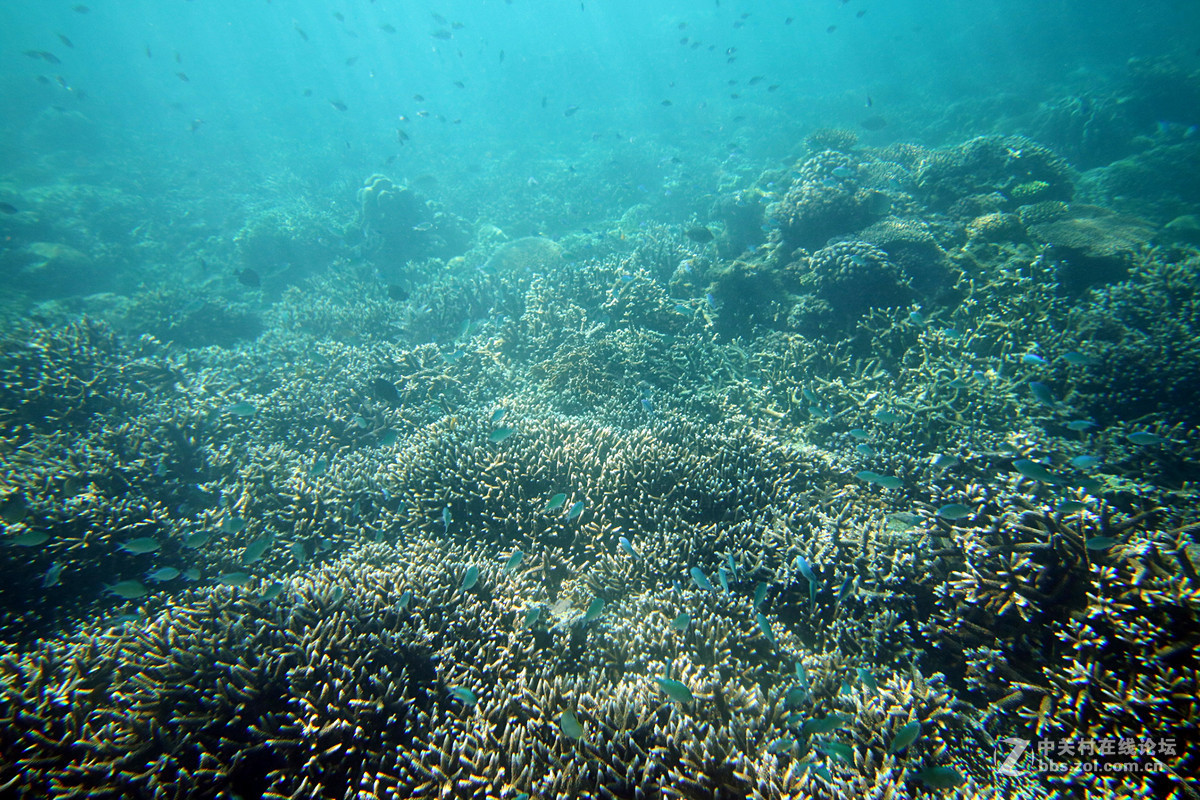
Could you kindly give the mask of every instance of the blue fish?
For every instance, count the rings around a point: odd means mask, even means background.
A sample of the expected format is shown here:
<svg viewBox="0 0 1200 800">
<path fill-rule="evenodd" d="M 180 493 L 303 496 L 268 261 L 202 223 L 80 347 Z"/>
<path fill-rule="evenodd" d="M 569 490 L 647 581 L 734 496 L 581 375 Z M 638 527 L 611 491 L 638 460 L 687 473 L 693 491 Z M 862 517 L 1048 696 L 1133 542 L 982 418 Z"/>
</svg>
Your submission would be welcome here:
<svg viewBox="0 0 1200 800">
<path fill-rule="evenodd" d="M 1035 400 L 1044 405 L 1053 407 L 1057 405 L 1057 401 L 1048 386 L 1043 383 L 1032 380 L 1029 384 L 1029 389 Z"/>
<path fill-rule="evenodd" d="M 621 548 L 623 550 L 632 558 L 636 559 L 640 557 L 627 537 L 621 536 L 618 541 Z"/>
<path fill-rule="evenodd" d="M 1021 356 L 1021 360 L 1022 364 L 1041 366 L 1047 363 L 1045 359 L 1038 355 L 1033 353 L 1027 353 Z"/>
<path fill-rule="evenodd" d="M 714 587 L 701 569 L 697 567 L 692 567 L 689 572 L 692 579 L 698 588 L 707 591 L 715 591 Z"/>
<path fill-rule="evenodd" d="M 816 577 L 810 565 L 802 555 L 798 555 L 795 560 L 794 565 L 803 577 L 805 578 L 809 585 L 810 605 L 814 604 L 818 582 Z"/>
</svg>

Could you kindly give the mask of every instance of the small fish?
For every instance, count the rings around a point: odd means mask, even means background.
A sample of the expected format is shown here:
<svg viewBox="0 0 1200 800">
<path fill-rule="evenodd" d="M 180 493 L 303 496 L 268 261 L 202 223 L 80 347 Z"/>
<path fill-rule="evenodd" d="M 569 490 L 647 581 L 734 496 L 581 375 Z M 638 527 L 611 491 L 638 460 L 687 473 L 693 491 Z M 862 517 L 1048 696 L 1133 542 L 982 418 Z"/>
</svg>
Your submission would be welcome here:
<svg viewBox="0 0 1200 800">
<path fill-rule="evenodd" d="M 160 544 L 156 539 L 149 537 L 140 537 L 130 540 L 126 540 L 119 545 L 119 549 L 132 554 L 144 554 L 156 551 L 160 548 Z"/>
<path fill-rule="evenodd" d="M 562 731 L 571 739 L 578 740 L 584 736 L 584 730 L 574 713 L 570 710 L 564 710 L 559 717 L 559 724 Z"/>
<path fill-rule="evenodd" d="M 850 746 L 844 743 L 836 741 L 827 741 L 820 744 L 816 745 L 817 749 L 828 757 L 838 760 L 847 765 L 853 766 L 854 762 L 854 751 Z"/>
<path fill-rule="evenodd" d="M 452 515 L 449 506 L 443 507 L 441 515 L 445 533 L 447 533 L 452 521 Z"/>
<path fill-rule="evenodd" d="M 963 504 L 957 503 L 949 503 L 938 508 L 937 512 L 938 516 L 948 520 L 958 520 L 966 518 L 972 514 L 972 508 Z"/>
<path fill-rule="evenodd" d="M 393 407 L 398 407 L 403 403 L 394 383 L 382 378 L 374 378 L 371 383 L 372 394 L 381 401 Z"/>
<path fill-rule="evenodd" d="M 501 407 L 495 410 L 492 415 L 490 420 L 492 424 L 497 424 L 503 419 L 507 412 L 507 408 Z"/>
<path fill-rule="evenodd" d="M 729 574 L 736 582 L 738 572 L 736 563 L 731 552 L 726 557 L 729 570 Z"/>
<path fill-rule="evenodd" d="M 769 588 L 768 584 L 761 581 L 756 585 L 753 604 L 756 609 L 761 607 L 767 596 Z"/>
<path fill-rule="evenodd" d="M 1044 358 L 1034 353 L 1026 353 L 1021 356 L 1021 363 L 1028 365 L 1040 366 L 1044 366 L 1047 362 Z"/>
<path fill-rule="evenodd" d="M 943 766 L 932 766 L 917 773 L 912 777 L 931 788 L 943 789 L 956 787 L 965 782 L 965 778 L 954 768 Z"/>
<path fill-rule="evenodd" d="M 527 609 L 524 620 L 525 627 L 530 628 L 536 623 L 541 613 L 542 608 L 541 605 L 536 605 Z"/>
<path fill-rule="evenodd" d="M 1064 427 L 1075 432 L 1083 432 L 1097 426 L 1096 422 L 1089 420 L 1074 420 L 1066 423 Z"/>
<path fill-rule="evenodd" d="M 892 411 L 885 409 L 881 409 L 874 414 L 873 418 L 881 423 L 892 424 L 900 421 L 901 419 L 900 415 Z"/>
<path fill-rule="evenodd" d="M 573 105 L 567 108 L 564 112 L 564 116 L 569 117 L 573 116 L 579 109 L 579 106 Z"/>
<path fill-rule="evenodd" d="M 123 599 L 130 600 L 137 599 L 145 596 L 148 592 L 147 588 L 139 581 L 132 579 L 128 579 L 106 587 L 106 591 Z"/>
<path fill-rule="evenodd" d="M 640 557 L 627 537 L 623 536 L 620 536 L 618 540 L 620 547 L 633 559 Z"/>
<path fill-rule="evenodd" d="M 269 533 L 255 539 L 246 546 L 243 556 L 242 563 L 245 567 L 260 560 L 274 542 L 274 535 Z"/>
<path fill-rule="evenodd" d="M 1137 431 L 1128 434 L 1126 438 L 1135 445 L 1144 446 L 1159 444 L 1166 442 L 1165 438 L 1151 432 L 1143 431 Z"/>
<path fill-rule="evenodd" d="M 516 432 L 514 428 L 508 427 L 503 427 L 493 431 L 489 436 L 489 440 L 494 443 L 499 443 L 504 441 Z"/>
<path fill-rule="evenodd" d="M 460 590 L 464 591 L 468 591 L 474 587 L 478 581 L 479 571 L 477 566 L 471 564 L 466 571 L 461 581 Z"/>
<path fill-rule="evenodd" d="M 378 27 L 384 32 L 390 34 L 394 34 L 398 31 L 392 24 L 388 23 L 383 24 Z"/>
<path fill-rule="evenodd" d="M 245 529 L 247 524 L 245 520 L 239 517 L 233 516 L 227 516 L 223 518 L 220 527 L 222 532 L 235 535 Z"/>
<path fill-rule="evenodd" d="M 519 566 L 524 557 L 524 555 L 522 551 L 516 548 L 510 556 L 503 569 L 503 574 L 509 574 Z"/>
<path fill-rule="evenodd" d="M 884 488 L 895 490 L 903 487 L 903 483 L 899 477 L 888 475 L 877 475 L 874 481 L 876 484 Z"/>
<path fill-rule="evenodd" d="M 181 573 L 185 580 L 194 581 L 199 579 L 201 574 L 200 570 L 194 566 L 185 570 Z"/>
<path fill-rule="evenodd" d="M 252 579 L 251 575 L 245 572 L 237 571 L 234 572 L 224 573 L 217 578 L 217 582 L 223 585 L 234 587 L 245 587 Z"/>
<path fill-rule="evenodd" d="M 75 47 L 71 40 L 66 36 L 60 33 L 55 34 L 66 47 L 73 49 Z"/>
<path fill-rule="evenodd" d="M 57 563 L 52 563 L 43 576 L 41 583 L 43 588 L 49 588 L 59 584 L 64 569 L 64 565 Z"/>
<path fill-rule="evenodd" d="M 413 595 L 411 591 L 407 590 L 400 595 L 397 601 L 396 608 L 397 612 L 403 611 L 411 601 Z"/>
<path fill-rule="evenodd" d="M 796 568 L 808 583 L 809 587 L 810 605 L 815 603 L 816 592 L 818 581 L 810 565 L 802 555 L 797 555 L 794 564 Z"/>
<path fill-rule="evenodd" d="M 718 579 L 724 593 L 729 595 L 729 589 L 728 574 L 724 567 L 718 567 Z"/>
<path fill-rule="evenodd" d="M 475 705 L 477 702 L 477 696 L 473 691 L 465 687 L 457 686 L 448 687 L 449 693 L 457 700 L 461 702 L 466 706 Z"/>
<path fill-rule="evenodd" d="M 689 572 L 692 580 L 699 589 L 707 591 L 715 591 L 713 586 L 702 570 L 698 567 L 692 567 Z"/>
<path fill-rule="evenodd" d="M 90 12 L 90 8 L 85 5 L 80 4 L 72 7 L 72 10 L 77 13 L 86 14 Z"/>
<path fill-rule="evenodd" d="M 1059 513 L 1068 515 L 1078 513 L 1086 509 L 1086 504 L 1082 502 L 1074 500 L 1062 500 L 1055 506 L 1055 510 Z"/>
<path fill-rule="evenodd" d="M 942 469 L 949 469 L 960 463 L 960 459 L 956 456 L 944 454 L 938 454 L 933 460 L 933 466 Z"/>
<path fill-rule="evenodd" d="M 777 646 L 777 644 L 770 622 L 760 611 L 756 615 L 756 620 L 759 627 L 766 639 L 770 642 L 772 646 Z"/>
<path fill-rule="evenodd" d="M 585 503 L 583 500 L 579 500 L 571 506 L 566 515 L 566 519 L 569 521 L 580 517 L 585 507 Z"/>
<path fill-rule="evenodd" d="M 183 82 L 190 82 L 190 78 L 185 72 L 181 71 L 177 71 L 175 74 L 178 79 Z"/>
<path fill-rule="evenodd" d="M 605 604 L 601 598 L 596 597 L 590 602 L 582 620 L 582 624 L 586 625 L 598 618 L 603 611 Z"/>
<path fill-rule="evenodd" d="M 894 513 L 889 516 L 889 520 L 904 528 L 910 528 L 922 523 L 922 517 L 912 512 L 904 511 Z"/>
<path fill-rule="evenodd" d="M 903 751 L 917 740 L 921 733 L 921 725 L 919 721 L 912 721 L 899 728 L 888 746 L 887 751 L 889 753 L 895 754 Z"/>
<path fill-rule="evenodd" d="M 246 417 L 253 416 L 257 410 L 256 406 L 251 401 L 240 401 L 229 406 L 224 409 L 225 413 L 239 417 Z"/>
<path fill-rule="evenodd" d="M 865 430 L 861 428 L 855 428 L 848 431 L 848 435 L 855 439 L 864 440 L 869 438 L 869 433 Z"/>
<path fill-rule="evenodd" d="M 1095 551 L 1099 551 L 1108 549 L 1120 542 L 1112 537 L 1101 536 L 1088 539 L 1085 546 L 1088 550 Z"/>
<path fill-rule="evenodd" d="M 681 682 L 667 678 L 657 678 L 653 678 L 660 688 L 673 702 L 686 703 L 694 702 L 695 698 L 689 688 Z"/>
<path fill-rule="evenodd" d="M 310 468 L 308 473 L 310 477 L 319 477 L 325 474 L 327 470 L 327 460 L 322 458 L 315 461 Z"/>
<path fill-rule="evenodd" d="M 1024 477 L 1051 485 L 1058 485 L 1063 483 L 1062 479 L 1053 474 L 1042 465 L 1026 459 L 1017 459 L 1013 461 L 1014 468 Z"/>
<path fill-rule="evenodd" d="M 877 681 L 873 675 L 868 669 L 860 667 L 855 669 L 860 681 L 871 691 L 878 691 L 879 687 Z"/>
<path fill-rule="evenodd" d="M 691 622 L 691 616 L 686 613 L 680 613 L 669 623 L 669 627 L 673 630 L 678 631 L 683 631 L 687 629 Z"/>
<path fill-rule="evenodd" d="M 1100 458 L 1092 455 L 1080 455 L 1071 459 L 1069 463 L 1073 466 L 1080 469 L 1092 469 L 1098 466 L 1102 463 Z"/>
<path fill-rule="evenodd" d="M 714 235 L 708 227 L 704 226 L 696 226 L 688 228 L 685 232 L 685 236 L 694 242 L 699 243 L 707 243 L 714 240 Z"/>
<path fill-rule="evenodd" d="M 1094 359 L 1081 353 L 1073 351 L 1069 351 L 1060 357 L 1071 366 L 1079 367 L 1088 366 L 1094 363 Z"/>
<path fill-rule="evenodd" d="M 9 203 L 5 202 L 0 202 L 0 212 L 6 214 L 11 215 L 19 213 L 19 211 L 16 207 Z"/>
<path fill-rule="evenodd" d="M 339 100 L 333 99 L 329 100 L 330 105 L 340 112 L 344 112 L 348 110 L 348 106 L 343 102 Z"/>
<path fill-rule="evenodd" d="M 800 733 L 805 736 L 813 734 L 827 734 L 843 726 L 848 722 L 847 718 L 842 715 L 834 713 L 822 718 L 812 718 L 805 721 L 800 728 Z"/>
<path fill-rule="evenodd" d="M 888 123 L 884 117 L 878 115 L 874 115 L 863 120 L 859 124 L 863 129 L 874 132 L 881 130 L 886 127 Z"/>
<path fill-rule="evenodd" d="M 167 582 L 175 579 L 181 574 L 179 569 L 171 567 L 162 567 L 146 573 L 147 579 L 156 582 Z"/>
<path fill-rule="evenodd" d="M 290 551 L 294 560 L 302 564 L 308 561 L 309 553 L 301 542 L 295 542 L 290 545 Z"/>
<path fill-rule="evenodd" d="M 0 507 L 0 518 L 6 523 L 10 525 L 16 525 L 25 520 L 28 513 L 28 507 L 24 496 L 18 492 L 8 497 Z"/>
<path fill-rule="evenodd" d="M 551 497 L 546 506 L 545 511 L 550 512 L 555 510 L 563 506 L 567 498 L 567 493 L 557 493 Z"/>
<path fill-rule="evenodd" d="M 265 588 L 261 593 L 263 598 L 267 600 L 271 600 L 281 595 L 284 589 L 284 584 L 280 581 L 275 581 Z"/>
<path fill-rule="evenodd" d="M 1053 407 L 1057 405 L 1057 402 L 1048 386 L 1040 382 L 1032 381 L 1029 384 L 1030 391 L 1035 400 L 1041 404 Z"/>
<path fill-rule="evenodd" d="M 909 313 L 908 318 L 909 322 L 915 325 L 922 325 L 926 322 L 924 316 L 918 311 L 915 310 Z"/>
</svg>

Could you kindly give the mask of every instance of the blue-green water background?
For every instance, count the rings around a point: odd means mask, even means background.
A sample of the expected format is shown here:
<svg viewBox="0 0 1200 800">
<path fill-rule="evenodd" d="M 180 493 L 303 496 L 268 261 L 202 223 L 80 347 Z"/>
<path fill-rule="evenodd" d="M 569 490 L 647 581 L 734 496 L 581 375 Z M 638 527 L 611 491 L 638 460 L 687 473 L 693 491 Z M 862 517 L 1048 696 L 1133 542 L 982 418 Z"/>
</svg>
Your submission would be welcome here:
<svg viewBox="0 0 1200 800">
<path fill-rule="evenodd" d="M 1006 127 L 1002 115 L 1027 113 L 1041 98 L 1093 93 L 1120 81 L 1128 59 L 1168 53 L 1195 59 L 1200 6 L 1183 0 L 1151 2 L 917 2 L 597 2 L 448 2 L 438 3 L 205 0 L 95 0 L 83 14 L 67 1 L 7 0 L 0 9 L 0 94 L 5 98 L 0 151 L 16 184 L 59 172 L 120 184 L 137 172 L 145 190 L 187 196 L 217 227 L 233 225 L 236 210 L 211 200 L 240 192 L 261 202 L 271 196 L 270 180 L 284 173 L 298 178 L 329 202 L 354 201 L 339 185 L 382 170 L 397 178 L 436 174 L 439 198 L 463 216 L 538 179 L 548 161 L 584 161 L 607 186 L 578 186 L 580 194 L 625 189 L 613 202 L 662 200 L 676 218 L 702 207 L 697 198 L 669 198 L 662 159 L 668 154 L 716 177 L 745 161 L 753 170 L 790 152 L 816 126 L 857 127 L 864 118 L 879 114 L 890 124 L 878 132 L 860 131 L 868 145 L 903 140 L 935 145 Z M 1194 124 L 1186 108 L 1164 109 L 1166 123 Z M 568 224 L 548 218 L 540 222 L 548 234 Z M 53 52 L 59 65 L 23 52 Z"/>
</svg>

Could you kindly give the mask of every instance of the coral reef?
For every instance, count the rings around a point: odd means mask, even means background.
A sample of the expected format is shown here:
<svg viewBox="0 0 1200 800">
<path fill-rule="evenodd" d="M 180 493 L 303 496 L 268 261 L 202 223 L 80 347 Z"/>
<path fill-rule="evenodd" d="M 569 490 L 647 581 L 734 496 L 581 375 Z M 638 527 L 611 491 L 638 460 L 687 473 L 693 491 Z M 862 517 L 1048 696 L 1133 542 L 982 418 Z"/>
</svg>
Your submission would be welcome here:
<svg viewBox="0 0 1200 800">
<path fill-rule="evenodd" d="M 433 202 L 423 198 L 412 189 L 395 183 L 383 175 L 376 174 L 369 177 L 357 193 L 363 235 L 367 249 L 381 265 L 399 272 L 406 262 L 432 257 L 449 258 L 465 252 L 469 237 L 466 227 L 457 217 L 442 210 Z"/>
<path fill-rule="evenodd" d="M 866 195 L 858 185 L 856 160 L 850 155 L 832 150 L 825 150 L 796 165 L 791 186 L 783 197 L 771 207 L 770 214 L 778 223 L 785 242 L 792 247 L 818 248 L 832 237 L 850 233 L 870 221 Z"/>
<path fill-rule="evenodd" d="M 920 163 L 917 172 L 917 185 L 921 196 L 932 209 L 945 210 L 966 198 L 997 194 L 1001 195 L 1008 210 L 1035 200 L 1071 200 L 1075 182 L 1072 169 L 1062 158 L 1043 146 L 1027 138 L 1016 136 L 981 136 L 957 146 L 929 152 Z"/>
<path fill-rule="evenodd" d="M 143 291 L 117 310 L 119 326 L 54 310 L 11 326 L 0 347 L 0 631 L 0 795 L 75 797 L 490 797 L 683 798 L 982 797 L 1031 789 L 994 771 L 993 748 L 1006 737 L 1072 744 L 1173 738 L 1179 747 L 1136 755 L 1158 769 L 1133 775 L 1079 769 L 1042 783 L 1047 793 L 1189 798 L 1195 790 L 1200 598 L 1197 281 L 1200 260 L 1186 240 L 1154 247 L 1152 225 L 1070 201 L 1075 177 L 1056 154 L 1023 138 L 992 136 L 937 150 L 903 143 L 872 151 L 839 132 L 817 132 L 794 176 L 740 173 L 711 206 L 667 225 L 638 204 L 606 231 L 512 238 L 484 225 L 470 250 L 433 241 L 459 223 L 379 175 L 360 194 L 369 263 L 334 263 L 286 288 L 258 316 L 214 279 L 198 305 L 173 291 Z M 764 240 L 731 257 L 721 244 L 754 240 L 748 226 L 771 198 Z M 245 335 L 218 337 L 202 328 L 245 319 Z M 1120 261 L 1121 271 L 1101 276 L 1092 258 Z"/>
</svg>

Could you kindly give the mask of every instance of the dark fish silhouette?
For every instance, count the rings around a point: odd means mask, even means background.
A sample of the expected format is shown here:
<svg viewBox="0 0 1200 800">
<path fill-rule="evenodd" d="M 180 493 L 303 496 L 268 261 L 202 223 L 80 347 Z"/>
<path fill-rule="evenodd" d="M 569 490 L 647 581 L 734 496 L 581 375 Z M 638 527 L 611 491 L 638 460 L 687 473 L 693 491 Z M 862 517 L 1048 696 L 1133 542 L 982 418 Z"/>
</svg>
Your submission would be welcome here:
<svg viewBox="0 0 1200 800">
<path fill-rule="evenodd" d="M 861 127 L 869 131 L 878 131 L 887 126 L 887 122 L 882 116 L 877 115 L 866 118 L 860 122 Z"/>
<path fill-rule="evenodd" d="M 694 242 L 701 243 L 713 242 L 714 236 L 710 229 L 705 226 L 695 226 L 685 230 L 685 235 Z"/>
<path fill-rule="evenodd" d="M 0 202 L 0 212 L 4 213 L 9 215 L 18 213 L 18 209 L 10 203 L 4 202 Z"/>
<path fill-rule="evenodd" d="M 400 396 L 394 384 L 387 380 L 381 378 L 377 378 L 372 381 L 371 386 L 373 393 L 377 399 L 394 407 L 399 407 L 402 403 Z"/>
<path fill-rule="evenodd" d="M 248 268 L 237 273 L 237 278 L 240 283 L 251 288 L 259 288 L 261 285 L 261 276 L 253 269 Z"/>
</svg>

